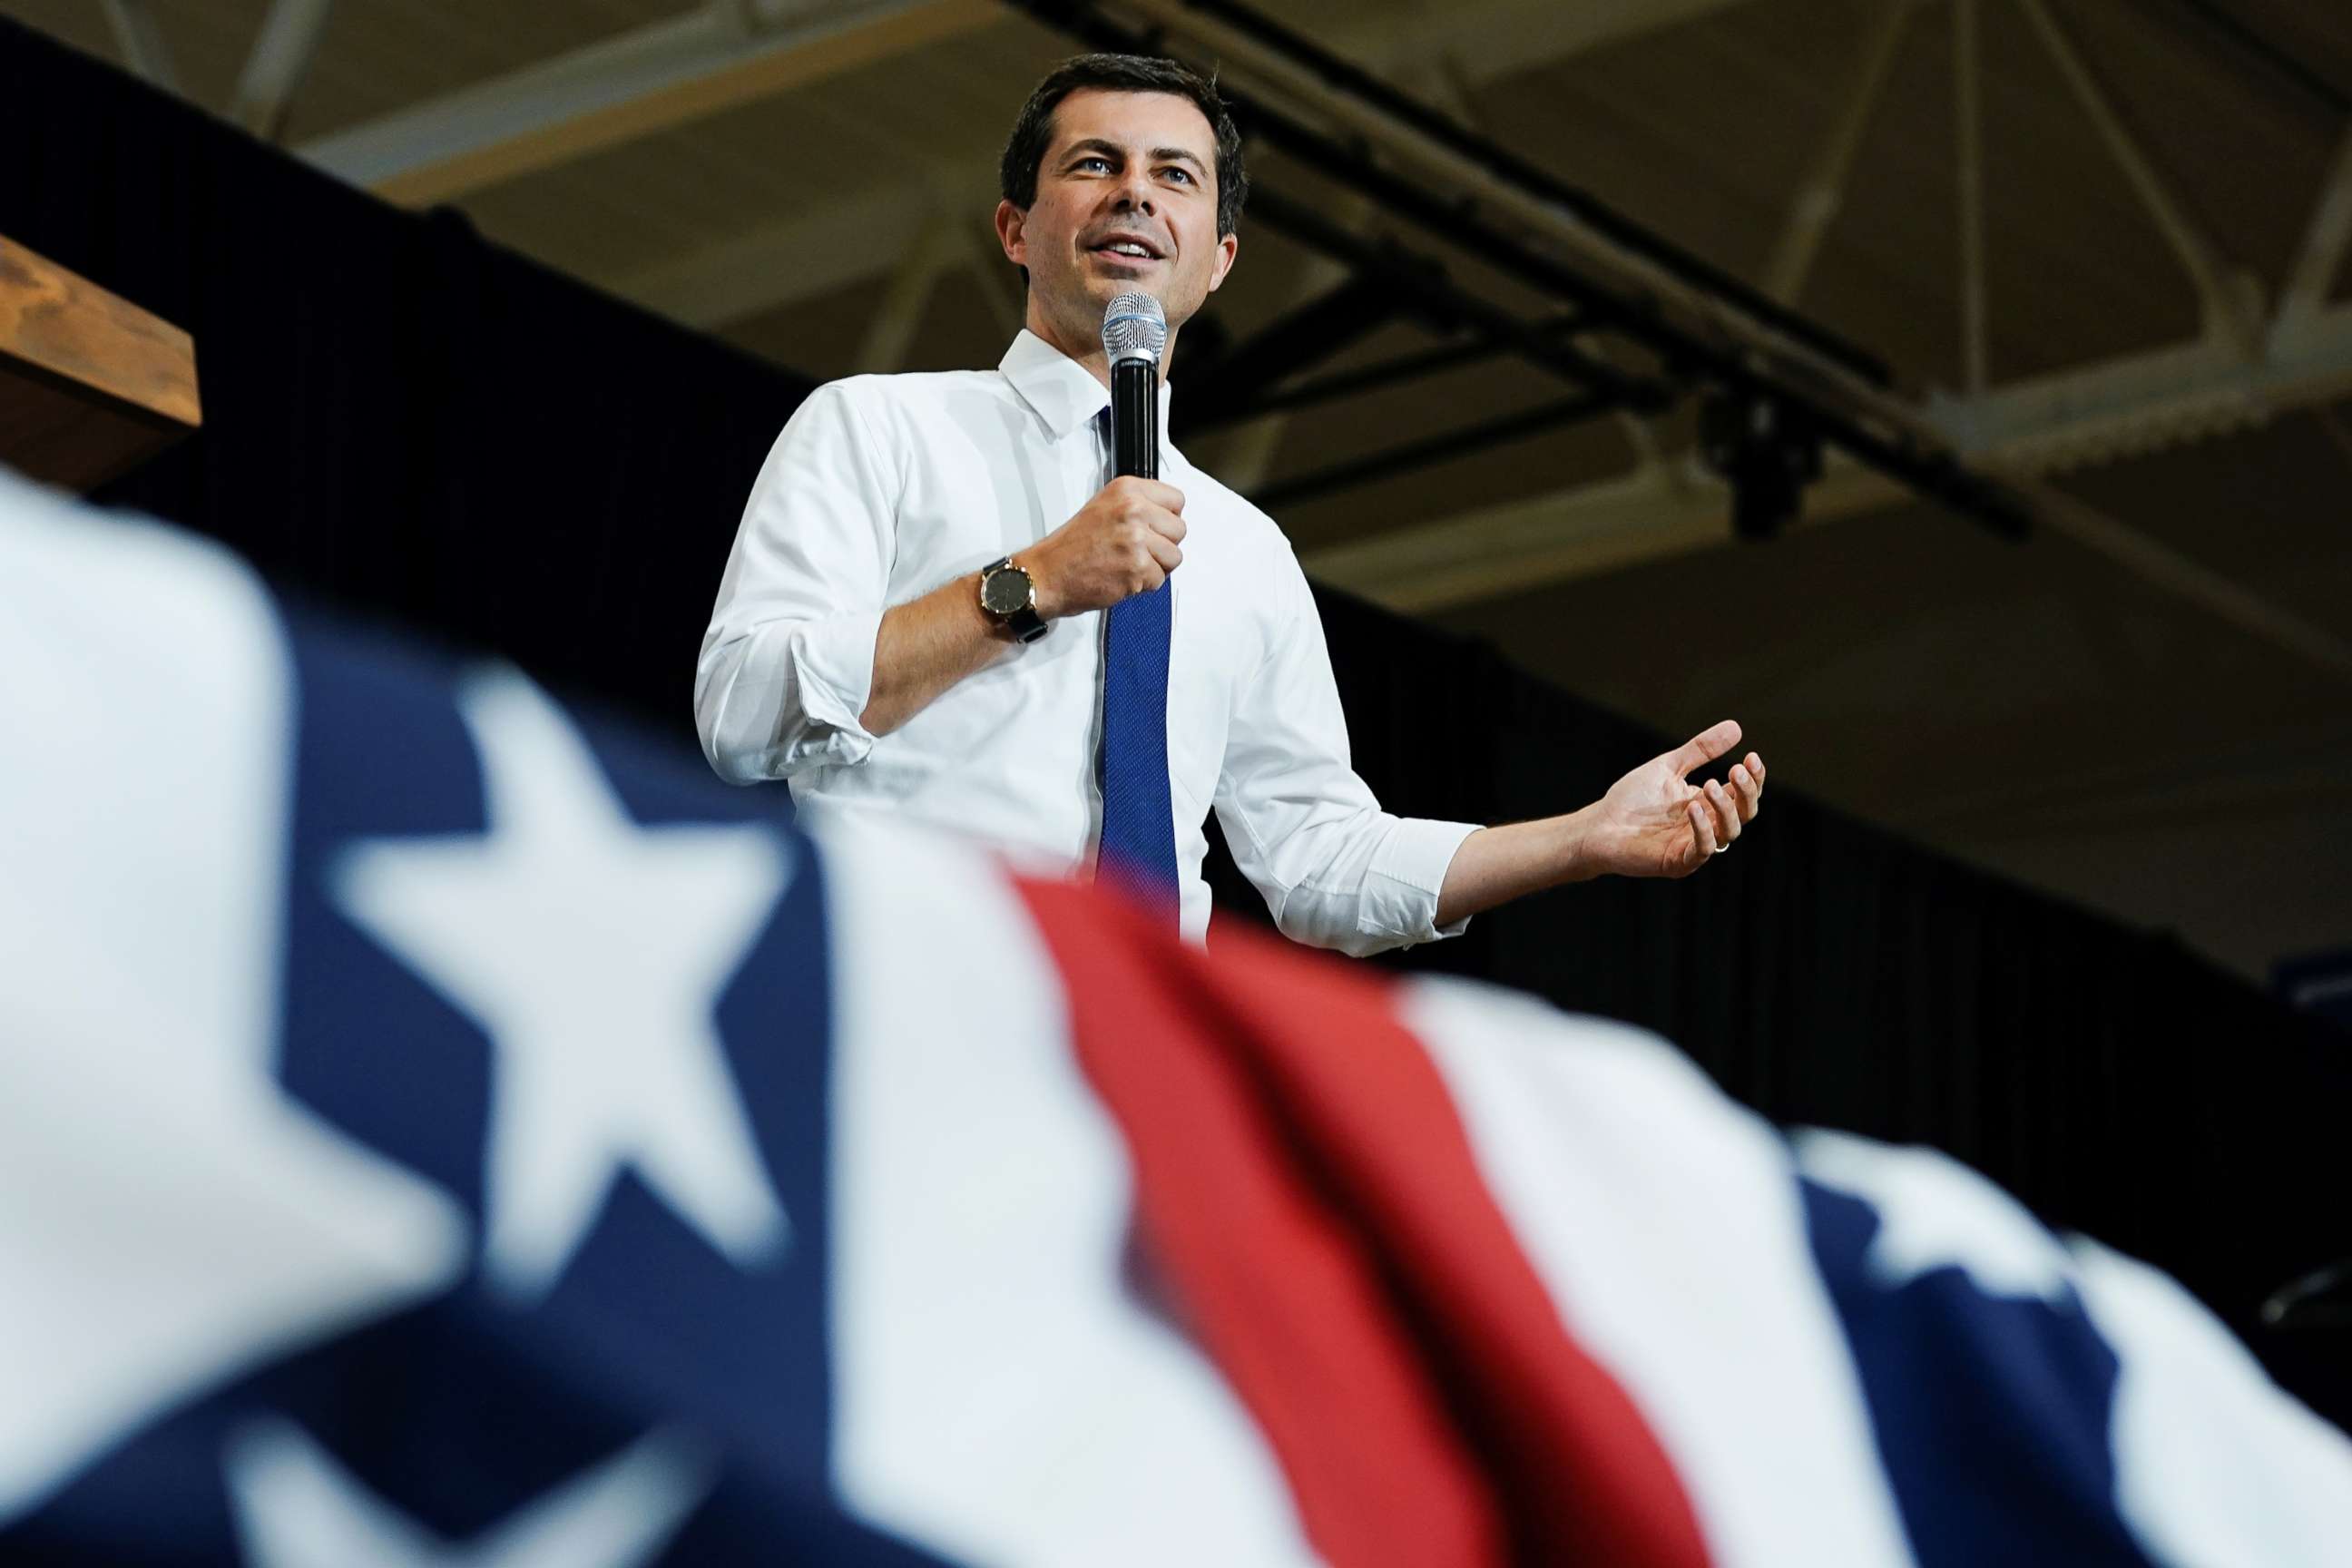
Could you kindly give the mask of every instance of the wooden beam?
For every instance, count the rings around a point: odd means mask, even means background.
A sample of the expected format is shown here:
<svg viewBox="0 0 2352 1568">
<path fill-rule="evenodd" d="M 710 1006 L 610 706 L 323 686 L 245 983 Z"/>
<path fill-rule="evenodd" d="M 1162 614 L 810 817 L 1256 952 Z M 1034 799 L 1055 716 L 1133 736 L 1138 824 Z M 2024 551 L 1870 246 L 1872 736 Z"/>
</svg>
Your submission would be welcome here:
<svg viewBox="0 0 2352 1568">
<path fill-rule="evenodd" d="M 93 489 L 200 426 L 203 418 L 190 335 L 16 244 L 0 239 L 0 459 L 41 481 L 81 491 Z"/>
</svg>

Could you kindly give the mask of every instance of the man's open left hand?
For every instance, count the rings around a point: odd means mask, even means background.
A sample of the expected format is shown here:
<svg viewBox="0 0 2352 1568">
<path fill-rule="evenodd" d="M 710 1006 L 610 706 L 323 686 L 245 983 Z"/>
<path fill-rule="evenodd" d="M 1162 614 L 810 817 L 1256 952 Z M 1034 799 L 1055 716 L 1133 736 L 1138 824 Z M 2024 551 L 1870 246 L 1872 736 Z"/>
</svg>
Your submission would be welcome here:
<svg viewBox="0 0 2352 1568">
<path fill-rule="evenodd" d="M 1686 775 L 1729 752 L 1743 737 L 1738 723 L 1727 720 L 1698 734 L 1680 747 L 1635 768 L 1614 784 L 1596 807 L 1589 846 L 1597 871 L 1643 877 L 1683 878 L 1733 844 L 1758 814 L 1765 778 L 1763 759 L 1752 751 L 1730 769 L 1728 785 L 1711 780 L 1702 786 L 1691 784 Z"/>
</svg>

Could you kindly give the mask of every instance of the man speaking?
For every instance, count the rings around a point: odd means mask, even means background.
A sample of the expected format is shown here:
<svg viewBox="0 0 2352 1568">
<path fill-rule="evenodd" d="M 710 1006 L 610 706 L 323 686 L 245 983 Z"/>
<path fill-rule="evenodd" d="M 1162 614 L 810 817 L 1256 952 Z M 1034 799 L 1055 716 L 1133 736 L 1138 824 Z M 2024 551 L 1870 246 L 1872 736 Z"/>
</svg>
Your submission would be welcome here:
<svg viewBox="0 0 2352 1568">
<path fill-rule="evenodd" d="M 1234 267 L 1246 182 L 1238 132 L 1213 85 L 1170 60 L 1097 54 L 1068 60 L 1038 85 L 1004 148 L 996 232 L 1027 282 L 1024 326 L 994 372 L 856 376 L 818 388 L 792 417 L 754 483 L 696 670 L 697 726 L 713 767 L 733 783 L 784 778 L 808 820 L 904 817 L 984 838 L 1029 866 L 1076 873 L 1097 863 L 1198 940 L 1209 921 L 1204 816 L 1214 808 L 1237 863 L 1290 938 L 1360 954 L 1457 933 L 1471 915 L 1531 890 L 1605 873 L 1680 877 L 1730 846 L 1759 807 L 1765 767 L 1751 751 L 1721 784 L 1693 787 L 1685 776 L 1738 743 L 1728 721 L 1624 775 L 1601 800 L 1566 816 L 1495 827 L 1391 816 L 1350 768 L 1345 725 L 1315 604 L 1288 542 L 1269 517 L 1158 441 L 1157 479 L 1115 474 L 1106 309 L 1122 295 L 1150 294 L 1165 313 L 1157 409 L 1127 407 L 1130 452 L 1139 411 L 1164 427 L 1177 335 Z M 1431 715 L 1432 744 L 1444 744 L 1444 715 Z"/>
</svg>

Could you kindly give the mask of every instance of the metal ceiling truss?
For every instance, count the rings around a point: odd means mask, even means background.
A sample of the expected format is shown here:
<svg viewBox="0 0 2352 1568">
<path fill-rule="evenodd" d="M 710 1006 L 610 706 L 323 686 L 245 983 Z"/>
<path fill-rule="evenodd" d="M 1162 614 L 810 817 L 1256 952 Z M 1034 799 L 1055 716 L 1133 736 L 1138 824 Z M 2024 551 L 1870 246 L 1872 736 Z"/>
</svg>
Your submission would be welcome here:
<svg viewBox="0 0 2352 1568">
<path fill-rule="evenodd" d="M 331 9 L 332 0 L 275 0 L 260 27 L 234 92 L 228 117 L 251 133 L 265 140 L 276 142 L 282 132 L 293 99 L 310 68 Z"/>
<path fill-rule="evenodd" d="M 298 152 L 313 164 L 395 201 L 418 205 L 443 202 L 835 74 L 966 35 L 1001 18 L 993 0 L 708 0 L 687 13 L 308 143 Z"/>
<path fill-rule="evenodd" d="M 1531 321 L 1457 285 L 1436 261 L 1393 243 L 1360 237 L 1309 205 L 1272 191 L 1254 192 L 1254 213 L 1269 226 L 1350 269 L 1349 279 L 1325 299 L 1347 297 L 1378 301 L 1384 315 L 1408 315 L 1440 335 L 1465 330 L 1498 353 L 1509 353 L 1585 388 L 1646 412 L 1658 412 L 1675 399 L 1671 382 L 1626 373 L 1578 346 L 1561 327 L 1590 328 L 1591 316 L 1572 310 L 1565 324 L 1558 315 Z M 1231 416 L 1247 419 L 1256 412 L 1245 400 L 1262 395 L 1249 384 L 1271 385 L 1269 374 L 1305 368 L 1303 357 L 1280 364 L 1252 351 L 1255 363 L 1244 364 L 1251 377 L 1229 376 L 1214 361 L 1197 374 L 1242 402 Z M 1254 343 L 1276 339 L 1305 347 L 1316 342 L 1307 312 L 1321 312 L 1326 301 L 1314 301 L 1264 331 Z M 1328 343 L 1332 351 L 1344 347 L 1352 337 Z M 1309 331 L 1294 330 L 1304 320 Z"/>
<path fill-rule="evenodd" d="M 2200 342 L 2032 384 L 1991 390 L 1984 384 L 1981 205 L 1962 167 L 1964 313 L 1973 395 L 1913 407 L 1888 390 L 1883 368 L 1756 292 L 1721 276 L 1231 0 L 1009 0 L 1098 47 L 1216 58 L 1224 81 L 1268 84 L 1282 96 L 1235 94 L 1244 125 L 1443 241 L 1575 307 L 1585 336 L 1612 336 L 1649 351 L 1675 391 L 1747 398 L 1758 421 L 1785 421 L 1843 452 L 1812 493 L 1814 513 L 1877 510 L 1909 492 L 1937 500 L 2012 538 L 2037 521 L 2166 592 L 2340 677 L 2352 679 L 2352 643 L 2249 592 L 2221 574 L 2109 518 L 2035 477 L 2065 466 L 2257 423 L 2282 407 L 2307 406 L 2352 388 L 2352 312 L 2326 311 L 2318 302 L 2352 235 L 2352 132 L 2311 221 L 2285 310 L 2265 323 L 2258 289 L 2196 226 L 2043 0 L 2015 0 L 2200 295 L 2206 329 Z M 1309 570 L 1399 605 L 1429 609 L 1723 540 L 1725 513 L 1758 517 L 1750 478 L 1644 467 L 1624 479 L 1459 516 L 1309 555 Z M 1868 44 L 1855 99 L 1791 217 L 1773 291 L 1787 298 L 1827 219 L 1806 211 L 1832 202 L 1900 22 L 1888 21 Z M 1975 141 L 1973 0 L 1956 0 L 1962 165 Z M 1824 470 L 1805 451 L 1769 452 L 1758 476 L 1780 484 Z M 1328 236 L 1296 230 L 1280 205 L 1259 202 L 1259 216 L 1329 255 Z M 1326 487 L 1394 469 L 1377 459 L 1314 476 Z"/>
<path fill-rule="evenodd" d="M 126 68 L 142 79 L 165 92 L 179 92 L 177 75 L 168 46 L 146 0 L 103 0 L 103 12 Z"/>
<path fill-rule="evenodd" d="M 1330 359 L 1398 318 L 1406 304 L 1383 279 L 1358 272 L 1298 305 L 1244 342 L 1229 347 L 1208 341 L 1208 334 L 1196 333 L 1192 363 L 1185 378 L 1185 406 L 1173 416 L 1176 436 L 1237 424 L 1267 410 L 1260 405 L 1260 393 Z"/>
<path fill-rule="evenodd" d="M 1005 16 L 996 0 L 708 0 L 691 10 L 311 142 L 297 151 L 315 165 L 393 200 L 415 205 L 458 200 L 476 190 L 853 68 L 978 30 Z M 1706 16 L 1741 0 L 1465 0 L 1428 17 L 1349 32 L 1340 42 L 1353 49 L 1391 45 L 1402 58 L 1444 56 L 1473 83 L 1615 39 Z M 780 292 L 743 308 L 745 313 L 804 297 L 790 281 L 794 252 L 780 244 L 764 248 Z M 105 0 L 120 37 L 142 23 L 145 0 Z M 690 299 L 691 268 L 663 279 Z M 605 280 L 633 297 L 627 279 Z"/>
<path fill-rule="evenodd" d="M 2033 515 L 2144 576 L 2338 669 L 2352 670 L 2352 646 L 2266 607 L 2189 560 L 2150 545 L 2037 482 L 2041 473 L 2312 409 L 2352 461 L 2352 439 L 2323 405 L 2352 386 L 2352 313 L 2327 306 L 2328 288 L 2352 239 L 2352 122 L 2274 312 L 2194 222 L 2111 104 L 2090 63 L 2041 0 L 2014 0 L 2200 293 L 2203 339 L 2020 386 L 1988 387 L 1974 20 L 1981 0 L 1948 0 L 1956 9 L 1964 391 L 1914 406 L 1889 389 L 1884 366 L 1790 310 L 1832 220 L 1907 13 L 1925 0 L 1890 0 L 1865 42 L 1843 116 L 1793 205 L 1759 290 L 1723 275 L 1349 63 L 1230 0 L 1006 0 L 1008 4 L 1097 45 L 1213 59 L 1250 88 L 1240 106 L 1252 133 L 1308 161 L 1377 207 L 1567 308 L 1531 318 L 1472 295 L 1427 256 L 1364 239 L 1357 226 L 1261 191 L 1253 213 L 1317 251 L 1324 279 L 1369 279 L 1390 291 L 1379 310 L 1433 332 L 1429 349 L 1336 374 L 1279 334 L 1239 345 L 1265 373 L 1221 399 L 1187 398 L 1186 416 L 1244 420 L 1237 471 L 1260 479 L 1286 411 L 1507 353 L 1569 382 L 1570 395 L 1528 415 L 1538 423 L 1615 412 L 1642 459 L 1625 479 L 1449 518 L 1308 557 L 1309 568 L 1394 602 L 1433 606 L 1722 541 L 1729 494 L 1718 479 L 1660 452 L 1636 412 L 1692 393 L 1766 400 L 1837 449 L 1807 503 L 1816 518 L 1927 494 L 2008 532 Z M 988 0 L 709 0 L 693 12 L 311 144 L 305 157 L 394 200 L 439 201 L 985 25 L 1003 11 Z M 716 327 L 865 277 L 872 258 L 921 247 L 888 294 L 889 315 L 904 316 L 955 254 L 929 229 L 942 180 L 958 191 L 988 176 L 976 163 L 876 188 L 832 216 L 881 244 L 811 247 L 812 213 L 609 287 L 700 325 Z M 1355 58 L 1385 58 L 1440 98 L 1581 48 L 1706 15 L 1735 0 L 1477 0 L 1349 28 L 1339 46 Z M 153 79 L 170 75 L 145 0 L 105 0 L 127 58 Z M 1387 454 L 1285 484 L 1290 500 L 1394 470 Z M 1504 420 L 1432 438 L 1430 459 L 1513 437 Z M 298 43 L 325 8 L 308 0 L 275 0 L 270 28 Z M 887 363 L 901 333 L 879 321 L 861 358 Z M 2207 0 L 2145 0 L 2216 23 Z M 266 89 L 274 79 L 259 48 L 248 71 Z"/>
<path fill-rule="evenodd" d="M 1883 362 L 1517 155 L 1414 100 L 1344 58 L 1234 0 L 1127 0 L 1150 32 L 1171 32 L 1195 39 L 1258 73 L 1287 67 L 1295 83 L 1328 89 L 1310 95 L 1315 107 L 1330 113 L 1343 131 L 1354 131 L 1382 153 L 1408 150 L 1409 142 L 1389 132 L 1398 127 L 1451 158 L 1405 156 L 1398 162 L 1410 174 L 1417 163 L 1444 178 L 1467 176 L 1466 202 L 1453 215 L 1454 221 L 1480 217 L 1474 204 L 1487 201 L 1508 212 L 1523 195 L 1551 205 L 1604 243 L 1759 321 L 1874 384 L 1885 385 L 1889 375 Z M 1023 8 L 1074 11 L 1102 8 L 1055 3 Z M 1237 42 L 1250 50 L 1245 59 L 1230 52 Z M 1288 134 L 1287 123 L 1268 128 L 1277 137 Z M 1350 105 L 1362 105 L 1366 113 L 1347 112 Z M 1496 204 L 1498 193 L 1516 199 Z"/>
<path fill-rule="evenodd" d="M 1577 312 L 1528 321 L 1455 285 L 1436 264 L 1392 244 L 1365 240 L 1302 203 L 1263 190 L 1255 196 L 1256 217 L 1351 269 L 1346 279 L 1236 346 L 1188 372 L 1184 407 L 1192 430 L 1234 425 L 1312 403 L 1347 397 L 1484 357 L 1511 354 L 1569 383 L 1576 392 L 1531 410 L 1517 412 L 1252 489 L 1264 507 L 1291 504 L 1480 451 L 1568 423 L 1626 410 L 1655 415 L 1675 402 L 1675 389 L 1664 379 L 1626 374 L 1574 342 L 1586 319 Z M 1289 378 L 1331 358 L 1382 323 L 1408 318 L 1439 336 L 1456 338 L 1436 348 L 1297 384 Z"/>
<path fill-rule="evenodd" d="M 332 0 L 271 0 L 225 116 L 263 140 L 278 140 L 294 95 L 307 74 L 331 8 Z M 179 94 L 181 89 L 170 50 L 149 0 L 104 0 L 103 12 L 127 69 L 163 91 Z"/>
<path fill-rule="evenodd" d="M 2010 538 L 2024 533 L 2030 509 L 2002 487 L 1967 469 L 1942 434 L 1889 390 L 1887 370 L 1876 359 L 1476 135 L 1422 107 L 1338 57 L 1230 0 L 1008 0 L 1017 7 L 1101 49 L 1213 58 L 1244 133 L 1280 148 L 1442 243 L 1575 310 L 1581 342 L 1611 342 L 1654 365 L 1634 374 L 1455 285 L 1434 258 L 1370 242 L 1268 190 L 1253 197 L 1256 219 L 1360 271 L 1372 264 L 1469 321 L 1474 330 L 1578 384 L 1580 396 L 1552 405 L 1553 420 L 1627 407 L 1655 413 L 1693 394 L 1771 405 L 1775 422 L 1822 441 Z M 1393 469 L 1373 463 L 1326 470 L 1324 484 Z M 1234 74 L 1271 90 L 1235 90 Z"/>
</svg>

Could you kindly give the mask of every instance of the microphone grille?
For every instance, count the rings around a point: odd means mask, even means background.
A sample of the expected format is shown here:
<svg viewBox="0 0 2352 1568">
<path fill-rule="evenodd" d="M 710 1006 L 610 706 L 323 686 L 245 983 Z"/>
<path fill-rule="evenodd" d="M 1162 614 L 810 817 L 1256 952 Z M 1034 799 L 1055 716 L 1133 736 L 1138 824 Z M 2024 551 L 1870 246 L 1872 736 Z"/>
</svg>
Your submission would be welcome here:
<svg viewBox="0 0 2352 1568">
<path fill-rule="evenodd" d="M 1168 336 L 1163 309 L 1157 299 L 1145 292 L 1132 291 L 1116 296 L 1107 307 L 1100 335 L 1108 359 L 1114 363 L 1139 359 L 1158 365 Z"/>
</svg>

